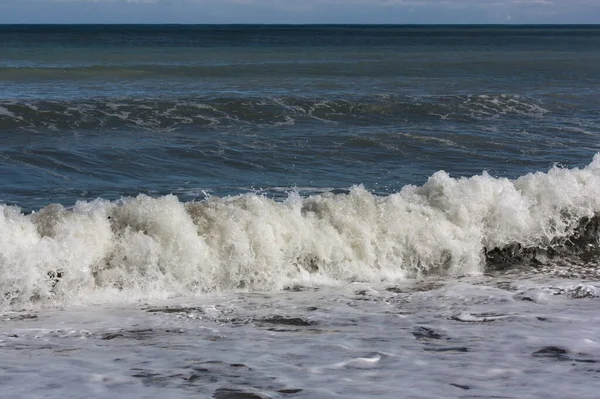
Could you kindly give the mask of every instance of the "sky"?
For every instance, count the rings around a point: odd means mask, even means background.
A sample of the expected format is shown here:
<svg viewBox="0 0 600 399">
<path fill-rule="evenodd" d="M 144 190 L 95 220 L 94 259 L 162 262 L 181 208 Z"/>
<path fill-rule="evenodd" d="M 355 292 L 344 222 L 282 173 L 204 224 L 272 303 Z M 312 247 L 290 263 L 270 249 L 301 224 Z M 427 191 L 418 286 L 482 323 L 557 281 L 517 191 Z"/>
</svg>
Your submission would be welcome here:
<svg viewBox="0 0 600 399">
<path fill-rule="evenodd" d="M 0 0 L 0 23 L 190 23 L 194 24 L 253 23 L 309 24 L 314 23 L 359 23 L 370 24 L 387 23 L 410 24 L 478 24 L 501 23 L 519 24 L 556 23 L 566 24 L 575 23 L 600 24 L 600 0 Z"/>
</svg>

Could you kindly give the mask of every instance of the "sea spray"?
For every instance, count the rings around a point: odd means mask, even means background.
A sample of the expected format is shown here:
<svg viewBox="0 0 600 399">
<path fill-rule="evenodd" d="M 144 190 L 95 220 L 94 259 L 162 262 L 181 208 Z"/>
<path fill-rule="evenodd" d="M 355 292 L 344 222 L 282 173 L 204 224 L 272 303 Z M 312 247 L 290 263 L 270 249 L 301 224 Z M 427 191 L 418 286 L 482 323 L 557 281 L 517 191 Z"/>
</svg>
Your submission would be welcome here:
<svg viewBox="0 0 600 399">
<path fill-rule="evenodd" d="M 54 203 L 33 214 L 24 214 L 15 206 L 0 205 L 0 300 L 3 306 L 22 306 L 32 303 L 86 302 L 108 291 L 112 300 L 123 301 L 129 298 L 159 298 L 218 290 L 278 290 L 295 283 L 319 284 L 323 282 L 384 281 L 435 274 L 452 276 L 484 272 L 487 251 L 515 245 L 525 248 L 547 248 L 578 233 L 582 221 L 589 221 L 600 213 L 600 153 L 586 168 L 565 169 L 555 166 L 546 173 L 532 173 L 513 180 L 493 177 L 486 173 L 468 178 L 453 178 L 443 171 L 437 172 L 422 186 L 406 186 L 399 192 L 386 196 L 378 196 L 357 185 L 346 194 L 325 193 L 306 197 L 291 192 L 284 202 L 253 194 L 225 197 L 211 197 L 204 201 L 183 203 L 173 194 L 155 198 L 145 195 L 113 201 L 101 200 L 78 202 L 71 210 Z M 585 245 L 598 245 L 597 229 L 594 236 Z"/>
</svg>

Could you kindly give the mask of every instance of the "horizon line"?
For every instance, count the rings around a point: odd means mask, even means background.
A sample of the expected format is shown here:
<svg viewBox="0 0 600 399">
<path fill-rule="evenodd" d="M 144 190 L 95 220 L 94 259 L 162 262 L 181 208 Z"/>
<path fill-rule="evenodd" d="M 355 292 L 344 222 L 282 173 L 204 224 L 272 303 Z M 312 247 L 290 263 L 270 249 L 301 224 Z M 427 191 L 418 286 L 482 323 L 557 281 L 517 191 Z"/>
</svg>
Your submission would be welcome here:
<svg viewBox="0 0 600 399">
<path fill-rule="evenodd" d="M 148 22 L 125 23 L 121 22 L 76 22 L 72 23 L 54 22 L 41 23 L 37 22 L 0 22 L 0 26 L 28 25 L 47 26 L 55 26 L 60 25 L 64 26 L 83 25 L 94 25 L 131 26 L 589 26 L 600 27 L 600 23 L 503 23 L 499 22 L 493 23 L 190 23 L 162 22 L 158 23 Z"/>
</svg>

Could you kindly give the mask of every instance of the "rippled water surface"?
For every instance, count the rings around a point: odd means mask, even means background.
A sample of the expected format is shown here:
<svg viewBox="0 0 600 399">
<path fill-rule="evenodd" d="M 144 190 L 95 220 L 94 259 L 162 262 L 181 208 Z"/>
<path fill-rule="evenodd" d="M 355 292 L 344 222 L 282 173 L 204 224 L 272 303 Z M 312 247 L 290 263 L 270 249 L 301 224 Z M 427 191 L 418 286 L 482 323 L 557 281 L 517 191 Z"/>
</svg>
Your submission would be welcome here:
<svg viewBox="0 0 600 399">
<path fill-rule="evenodd" d="M 272 194 L 274 188 L 346 189 L 357 183 L 379 193 L 393 193 L 407 184 L 421 184 L 440 168 L 458 176 L 470 176 L 486 169 L 496 176 L 513 177 L 548 168 L 556 162 L 570 166 L 584 166 L 598 150 L 598 74 L 600 31 L 595 27 L 527 27 L 271 26 L 3 26 L 0 65 L 0 134 L 3 201 L 32 211 L 56 201 L 70 206 L 76 199 L 114 198 L 143 192 L 155 195 L 174 193 L 186 200 L 204 198 L 203 191 L 229 196 L 256 189 Z"/>
</svg>

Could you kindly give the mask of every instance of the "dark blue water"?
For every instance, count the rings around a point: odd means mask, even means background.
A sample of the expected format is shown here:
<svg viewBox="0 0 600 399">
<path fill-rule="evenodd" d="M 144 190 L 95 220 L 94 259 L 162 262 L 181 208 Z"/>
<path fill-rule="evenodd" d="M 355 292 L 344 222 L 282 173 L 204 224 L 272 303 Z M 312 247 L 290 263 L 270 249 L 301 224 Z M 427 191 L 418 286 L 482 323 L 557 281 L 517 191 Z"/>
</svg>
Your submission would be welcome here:
<svg viewBox="0 0 600 399">
<path fill-rule="evenodd" d="M 207 195 L 232 195 L 253 191 L 280 198 L 293 188 L 304 194 L 326 191 L 342 192 L 359 183 L 375 194 L 388 195 L 408 184 L 422 184 L 440 168 L 455 176 L 471 176 L 486 170 L 493 176 L 515 178 L 530 172 L 545 171 L 555 163 L 571 167 L 587 165 L 600 147 L 600 27 L 596 26 L 78 26 L 27 26 L 0 26 L 0 203 L 15 204 L 28 212 L 56 202 L 69 206 L 79 199 L 112 199 L 146 193 L 155 196 L 173 193 L 185 201 L 203 199 Z"/>
</svg>

